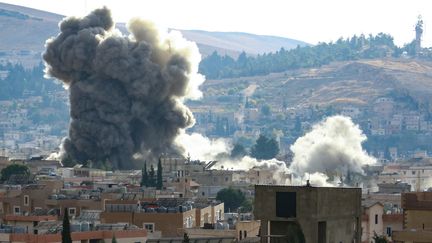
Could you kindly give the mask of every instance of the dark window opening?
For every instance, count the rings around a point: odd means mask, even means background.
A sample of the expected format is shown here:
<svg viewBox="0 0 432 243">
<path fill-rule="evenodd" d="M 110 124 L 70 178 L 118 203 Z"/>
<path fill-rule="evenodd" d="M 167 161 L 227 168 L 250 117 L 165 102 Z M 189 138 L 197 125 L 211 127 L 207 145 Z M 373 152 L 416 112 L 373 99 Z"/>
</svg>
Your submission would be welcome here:
<svg viewBox="0 0 432 243">
<path fill-rule="evenodd" d="M 276 216 L 279 217 L 283 217 L 287 218 L 296 217 L 296 193 L 294 192 L 276 192 Z"/>
<path fill-rule="evenodd" d="M 326 243 L 326 222 L 324 221 L 320 221 L 322 222 L 318 222 L 318 243 Z"/>
<path fill-rule="evenodd" d="M 387 227 L 386 230 L 387 236 L 391 237 L 392 233 L 391 227 Z"/>
</svg>

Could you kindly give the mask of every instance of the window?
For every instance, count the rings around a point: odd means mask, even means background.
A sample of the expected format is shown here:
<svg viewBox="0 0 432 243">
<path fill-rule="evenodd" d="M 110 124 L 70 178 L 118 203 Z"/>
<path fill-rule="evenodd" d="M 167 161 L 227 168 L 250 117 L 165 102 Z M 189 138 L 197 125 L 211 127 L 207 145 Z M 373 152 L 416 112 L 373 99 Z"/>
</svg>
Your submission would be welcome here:
<svg viewBox="0 0 432 243">
<path fill-rule="evenodd" d="M 68 208 L 69 214 L 69 216 L 75 216 L 76 214 L 76 208 Z"/>
<path fill-rule="evenodd" d="M 413 170 L 412 173 L 412 175 L 415 175 L 416 173 L 417 172 Z"/>
<path fill-rule="evenodd" d="M 276 216 L 278 217 L 282 217 L 287 218 L 296 217 L 296 193 L 294 192 L 276 192 Z"/>
<path fill-rule="evenodd" d="M 391 227 L 387 227 L 386 230 L 387 236 L 391 237 L 392 231 Z"/>
<path fill-rule="evenodd" d="M 24 195 L 24 206 L 29 206 L 29 196 L 28 195 Z"/>
<path fill-rule="evenodd" d="M 192 217 L 187 217 L 186 220 L 186 228 L 192 228 Z"/>
<path fill-rule="evenodd" d="M 247 231 L 244 231 L 244 238 L 247 238 Z"/>
<path fill-rule="evenodd" d="M 375 224 L 378 224 L 378 214 L 375 214 Z"/>
<path fill-rule="evenodd" d="M 14 213 L 15 214 L 20 214 L 20 207 L 19 206 L 15 206 L 13 207 Z"/>
<path fill-rule="evenodd" d="M 144 228 L 151 233 L 153 233 L 155 229 L 154 224 L 155 223 L 143 223 Z"/>
<path fill-rule="evenodd" d="M 318 243 L 325 243 L 327 238 L 326 235 L 326 221 L 321 221 L 319 222 L 318 223 Z"/>
</svg>

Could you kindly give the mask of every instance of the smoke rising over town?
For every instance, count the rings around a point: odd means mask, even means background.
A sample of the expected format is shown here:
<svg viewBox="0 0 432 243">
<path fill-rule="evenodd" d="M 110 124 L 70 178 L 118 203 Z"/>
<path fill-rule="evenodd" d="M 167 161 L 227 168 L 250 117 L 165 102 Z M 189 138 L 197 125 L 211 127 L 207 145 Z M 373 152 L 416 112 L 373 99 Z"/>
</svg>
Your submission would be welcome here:
<svg viewBox="0 0 432 243">
<path fill-rule="evenodd" d="M 291 147 L 294 157 L 290 169 L 300 174 L 321 172 L 321 173 L 337 171 L 337 172 L 345 174 L 349 171 L 357 173 L 363 173 L 362 165 L 375 164 L 375 159 L 369 156 L 362 148 L 362 144 L 367 138 L 363 133 L 358 126 L 354 124 L 350 118 L 342 116 L 334 116 L 328 118 L 314 126 L 311 131 L 296 140 L 296 141 Z"/>
<path fill-rule="evenodd" d="M 309 180 L 313 185 L 328 186 L 335 186 L 340 183 L 339 178 L 329 181 L 329 174 L 345 177 L 349 173 L 363 174 L 362 166 L 376 164 L 376 159 L 368 155 L 362 148 L 362 143 L 367 139 L 361 130 L 349 117 L 339 116 L 332 116 L 313 126 L 312 130 L 297 139 L 295 143 L 290 147 L 294 155 L 292 163 L 288 166 L 282 161 L 276 159 L 266 160 L 259 160 L 246 156 L 239 159 L 234 159 L 226 157 L 232 147 L 228 142 L 222 139 L 211 140 L 199 134 L 182 134 L 175 141 L 185 147 L 184 153 L 185 157 L 189 155 L 194 159 L 218 160 L 217 169 L 224 169 L 247 170 L 254 168 L 260 168 L 274 171 L 274 178 L 281 184 L 302 184 Z M 291 180 L 282 175 L 292 174 Z"/>
<path fill-rule="evenodd" d="M 343 178 L 350 173 L 364 174 L 362 166 L 376 164 L 376 159 L 370 156 L 362 149 L 362 143 L 366 141 L 367 137 L 363 133 L 358 125 L 354 124 L 349 117 L 341 116 L 332 116 L 313 126 L 312 130 L 296 140 L 296 141 L 290 148 L 294 155 L 293 160 L 289 168 L 294 174 L 300 176 L 300 180 L 309 180 L 314 184 L 329 186 L 334 185 L 341 182 L 333 181 L 329 182 L 329 173 L 334 176 L 337 175 Z"/>
<path fill-rule="evenodd" d="M 197 87 L 205 80 L 197 73 L 200 56 L 195 44 L 187 41 L 177 32 L 164 33 L 159 31 L 152 23 L 139 19 L 132 19 L 127 26 L 131 36 L 124 36 L 115 29 L 110 10 L 104 8 L 95 10 L 84 18 L 69 17 L 60 22 L 60 34 L 56 37 L 49 39 L 46 44 L 46 51 L 43 55 L 46 65 L 46 74 L 62 81 L 69 90 L 71 118 L 68 137 L 63 140 L 60 155 L 61 159 L 70 159 L 78 161 L 92 161 L 96 163 L 109 163 L 115 168 L 133 168 L 133 157 L 154 158 L 159 156 L 163 153 L 177 150 L 173 143 L 180 131 L 194 124 L 194 118 L 191 112 L 183 103 L 185 99 L 198 98 L 201 94 Z"/>
</svg>

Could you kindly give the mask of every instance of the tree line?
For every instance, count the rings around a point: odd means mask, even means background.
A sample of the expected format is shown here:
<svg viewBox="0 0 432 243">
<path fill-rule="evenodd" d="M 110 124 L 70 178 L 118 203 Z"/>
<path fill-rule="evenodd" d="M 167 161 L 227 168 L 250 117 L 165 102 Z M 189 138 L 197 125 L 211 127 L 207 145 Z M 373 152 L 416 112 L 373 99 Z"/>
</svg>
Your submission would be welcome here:
<svg viewBox="0 0 432 243">
<path fill-rule="evenodd" d="M 235 59 L 227 55 L 223 56 L 219 55 L 216 51 L 202 60 L 199 67 L 199 71 L 209 79 L 229 78 L 245 76 L 265 75 L 274 72 L 281 72 L 301 68 L 319 67 L 334 61 L 345 61 L 361 59 L 371 59 L 387 57 L 399 57 L 405 52 L 411 56 L 415 56 L 415 43 L 414 41 L 401 47 L 394 45 L 394 39 L 390 34 L 380 33 L 379 34 L 366 36 L 362 34 L 359 36 L 355 35 L 350 38 L 341 38 L 334 42 L 327 43 L 323 42 L 313 46 L 297 46 L 297 48 L 286 50 L 283 48 L 273 53 L 267 53 L 253 57 L 243 52 Z"/>
<path fill-rule="evenodd" d="M 44 66 L 42 62 L 36 66 L 30 69 L 26 69 L 20 64 L 10 64 L 0 65 L 0 71 L 7 73 L 5 78 L 3 79 L 0 78 L 0 100 L 9 100 L 14 99 L 23 98 L 26 91 L 27 91 L 33 95 L 47 96 L 45 95 L 50 91 L 55 91 L 64 90 L 60 84 L 44 78 Z"/>
<path fill-rule="evenodd" d="M 275 138 L 265 136 L 265 135 L 261 134 L 256 141 L 254 145 L 250 149 L 250 153 L 241 143 L 236 143 L 233 147 L 230 154 L 230 158 L 241 158 L 248 155 L 259 160 L 267 160 L 275 158 L 279 152 L 279 145 Z"/>
<path fill-rule="evenodd" d="M 153 165 L 150 165 L 150 169 L 148 171 L 147 168 L 147 163 L 145 160 L 144 165 L 142 171 L 142 175 L 140 183 L 141 188 L 142 187 L 156 187 L 156 189 L 161 190 L 163 187 L 162 173 L 163 171 L 161 163 L 161 158 L 159 158 L 157 166 L 157 171 L 155 172 Z"/>
</svg>

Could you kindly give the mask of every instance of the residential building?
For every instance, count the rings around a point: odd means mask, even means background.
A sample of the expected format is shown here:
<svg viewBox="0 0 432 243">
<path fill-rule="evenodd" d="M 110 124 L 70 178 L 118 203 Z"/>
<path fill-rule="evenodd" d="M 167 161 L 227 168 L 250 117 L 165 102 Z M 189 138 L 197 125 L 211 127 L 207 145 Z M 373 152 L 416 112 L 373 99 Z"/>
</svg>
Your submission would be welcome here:
<svg viewBox="0 0 432 243">
<path fill-rule="evenodd" d="M 131 227 L 125 224 L 113 224 L 111 225 L 104 224 L 96 226 L 93 231 L 86 228 L 78 228 L 71 225 L 72 232 L 71 233 L 72 242 L 110 242 L 115 235 L 117 242 L 126 243 L 145 243 L 147 240 L 147 231 L 144 229 L 139 229 L 135 227 Z M 27 232 L 25 228 L 6 225 L 0 225 L 0 241 L 3 242 L 19 243 L 24 242 L 43 242 L 58 243 L 62 242 L 61 229 L 61 221 L 51 221 L 46 224 L 42 224 L 34 228 L 38 231 L 43 233 L 36 234 L 32 232 Z M 43 228 L 49 228 L 44 230 Z"/>
<path fill-rule="evenodd" d="M 402 196 L 403 220 L 403 230 L 396 230 L 392 232 L 392 239 L 396 242 L 404 242 L 408 243 L 415 242 L 432 242 L 432 192 L 412 192 L 408 193 L 403 193 Z"/>
<path fill-rule="evenodd" d="M 360 222 L 361 212 L 361 188 L 339 188 L 303 186 L 283 186 L 255 185 L 255 201 L 254 214 L 256 219 L 261 221 L 261 226 L 260 230 L 261 242 L 286 242 L 291 240 L 304 238 L 306 242 L 314 242 L 318 243 L 329 242 L 360 242 L 361 232 L 361 226 Z"/>
<path fill-rule="evenodd" d="M 219 220 L 223 220 L 223 203 L 209 204 L 210 208 L 206 207 L 196 207 L 194 202 L 184 198 L 162 198 L 164 199 L 138 200 L 107 200 L 105 203 L 105 211 L 100 214 L 102 224 L 103 223 L 125 222 L 147 229 L 149 232 L 160 231 L 162 237 L 181 237 L 184 229 L 196 228 L 207 223 L 214 224 Z M 197 201 L 197 205 L 201 204 Z"/>
<path fill-rule="evenodd" d="M 382 220 L 384 212 L 384 205 L 379 202 L 372 202 L 368 201 L 363 204 L 363 208 L 361 228 L 362 235 L 361 242 L 373 242 L 374 235 L 382 236 L 384 227 L 383 226 L 383 220 Z"/>
</svg>

